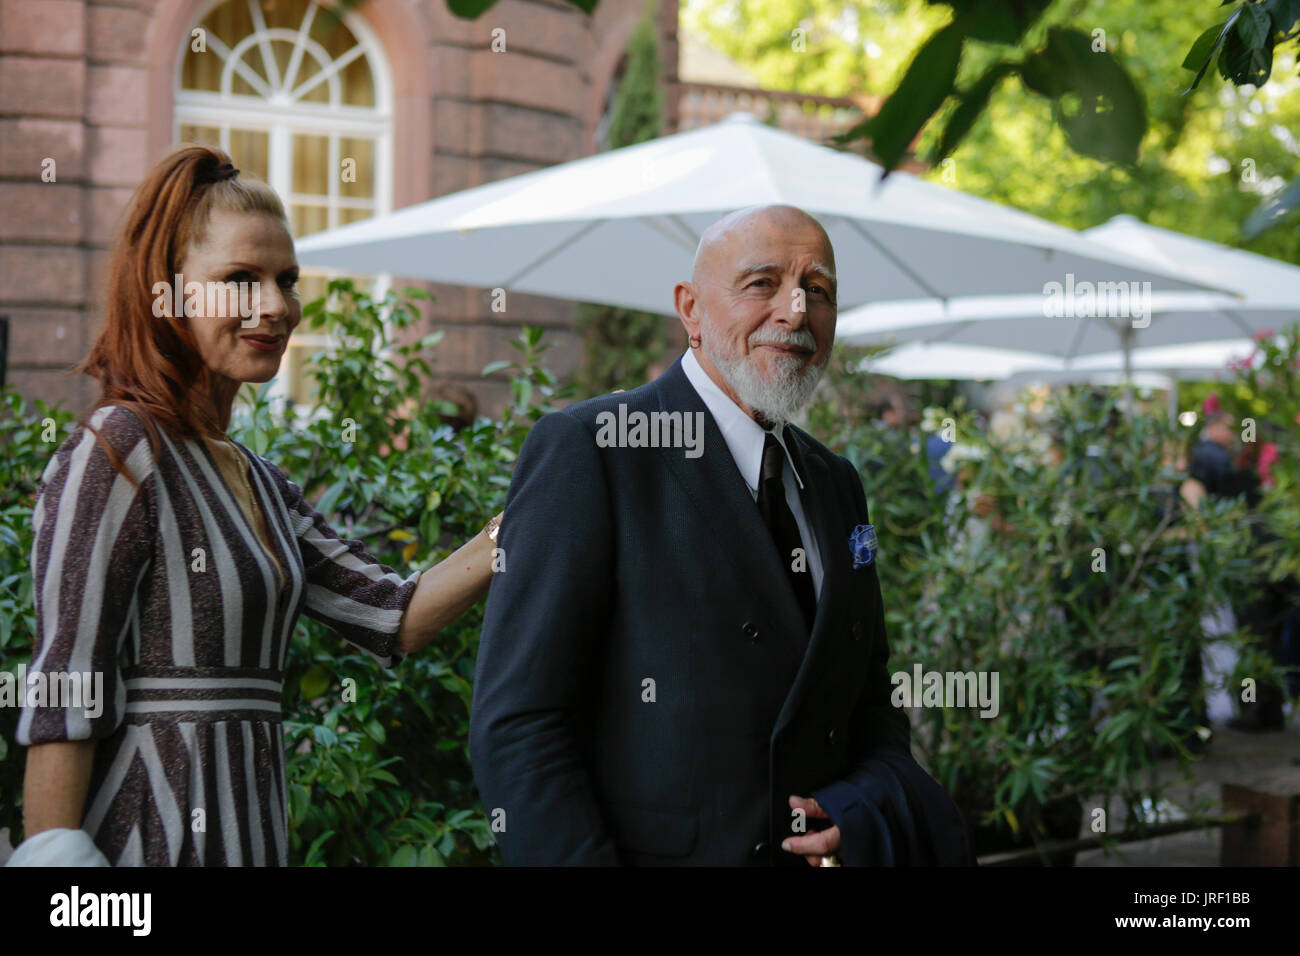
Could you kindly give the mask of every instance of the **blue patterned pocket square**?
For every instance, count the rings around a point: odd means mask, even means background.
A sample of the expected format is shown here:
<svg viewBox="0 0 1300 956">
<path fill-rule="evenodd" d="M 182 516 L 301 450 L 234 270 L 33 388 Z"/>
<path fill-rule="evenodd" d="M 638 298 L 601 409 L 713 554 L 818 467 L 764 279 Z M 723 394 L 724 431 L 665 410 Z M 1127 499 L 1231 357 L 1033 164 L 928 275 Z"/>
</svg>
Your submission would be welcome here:
<svg viewBox="0 0 1300 956">
<path fill-rule="evenodd" d="M 877 542 L 874 528 L 870 523 L 856 526 L 851 535 L 848 542 L 853 558 L 853 570 L 872 565 L 875 561 L 877 549 Z"/>
</svg>

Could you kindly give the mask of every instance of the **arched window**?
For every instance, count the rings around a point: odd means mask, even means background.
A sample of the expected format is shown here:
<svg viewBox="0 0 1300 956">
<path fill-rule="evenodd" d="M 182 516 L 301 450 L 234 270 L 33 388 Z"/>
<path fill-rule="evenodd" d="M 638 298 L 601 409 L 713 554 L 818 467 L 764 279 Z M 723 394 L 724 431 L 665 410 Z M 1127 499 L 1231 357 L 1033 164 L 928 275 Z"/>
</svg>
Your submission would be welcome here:
<svg viewBox="0 0 1300 956">
<path fill-rule="evenodd" d="M 353 12 L 340 14 L 313 0 L 218 0 L 207 9 L 184 40 L 176 81 L 174 121 L 176 141 L 209 143 L 229 152 L 237 167 L 265 179 L 284 199 L 295 238 L 391 211 L 392 187 L 392 81 L 382 47 L 364 20 Z M 279 391 L 300 402 L 309 396 L 311 383 L 303 373 L 305 360 L 328 343 L 323 335 L 295 333 L 279 377 Z M 304 303 L 323 294 L 327 273 L 305 269 L 300 287 Z"/>
</svg>

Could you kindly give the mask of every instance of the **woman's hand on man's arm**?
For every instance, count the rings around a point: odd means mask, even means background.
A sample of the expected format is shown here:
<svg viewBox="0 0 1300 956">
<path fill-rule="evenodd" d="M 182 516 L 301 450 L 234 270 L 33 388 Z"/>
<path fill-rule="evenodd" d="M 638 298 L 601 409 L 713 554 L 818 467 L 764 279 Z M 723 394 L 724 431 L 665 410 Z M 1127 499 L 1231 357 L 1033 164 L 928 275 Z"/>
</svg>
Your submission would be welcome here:
<svg viewBox="0 0 1300 956">
<path fill-rule="evenodd" d="M 401 622 L 398 634 L 400 651 L 404 656 L 418 651 L 432 641 L 439 631 L 457 619 L 485 594 L 491 582 L 493 571 L 493 553 L 497 545 L 484 529 L 464 544 L 459 549 L 429 570 L 422 573 Z"/>
</svg>

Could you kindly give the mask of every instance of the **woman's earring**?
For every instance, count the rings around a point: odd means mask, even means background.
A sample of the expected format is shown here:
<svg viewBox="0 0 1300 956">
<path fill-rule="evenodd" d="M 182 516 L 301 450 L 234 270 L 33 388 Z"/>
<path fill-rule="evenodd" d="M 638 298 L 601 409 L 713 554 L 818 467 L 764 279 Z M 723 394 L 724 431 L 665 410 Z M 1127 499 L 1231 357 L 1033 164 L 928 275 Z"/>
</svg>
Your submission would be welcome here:
<svg viewBox="0 0 1300 956">
<path fill-rule="evenodd" d="M 695 335 L 693 336 L 689 336 L 688 339 L 691 348 L 696 348 L 700 347 L 701 343 L 701 339 L 699 335 Z"/>
</svg>

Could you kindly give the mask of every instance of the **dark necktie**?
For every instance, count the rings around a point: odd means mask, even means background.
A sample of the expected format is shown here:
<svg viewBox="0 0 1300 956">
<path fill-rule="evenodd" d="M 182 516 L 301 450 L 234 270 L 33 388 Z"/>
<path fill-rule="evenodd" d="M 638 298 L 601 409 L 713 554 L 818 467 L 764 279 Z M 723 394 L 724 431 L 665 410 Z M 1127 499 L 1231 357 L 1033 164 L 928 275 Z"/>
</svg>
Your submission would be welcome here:
<svg viewBox="0 0 1300 956">
<path fill-rule="evenodd" d="M 805 553 L 801 572 L 791 568 L 795 561 L 794 550 L 803 546 L 794 516 L 786 500 L 782 474 L 785 458 L 785 452 L 773 434 L 769 431 L 765 437 L 757 502 L 758 507 L 775 543 L 785 571 L 796 596 L 810 632 L 815 618 L 816 604 L 812 579 Z"/>
</svg>

